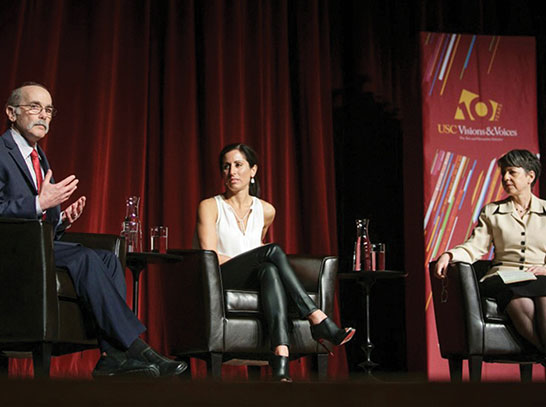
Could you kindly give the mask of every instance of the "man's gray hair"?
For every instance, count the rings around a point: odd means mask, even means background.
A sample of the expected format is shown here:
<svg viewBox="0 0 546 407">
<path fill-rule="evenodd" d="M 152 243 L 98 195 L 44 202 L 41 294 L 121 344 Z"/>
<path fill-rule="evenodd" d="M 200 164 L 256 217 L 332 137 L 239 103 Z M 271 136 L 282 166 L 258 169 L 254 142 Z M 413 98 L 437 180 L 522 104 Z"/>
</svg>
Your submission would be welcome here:
<svg viewBox="0 0 546 407">
<path fill-rule="evenodd" d="M 20 104 L 21 103 L 22 93 L 22 88 L 26 87 L 27 86 L 37 86 L 42 88 L 48 91 L 47 87 L 42 84 L 35 82 L 25 82 L 17 88 L 13 90 L 8 98 L 6 103 L 6 107 L 9 106 L 16 106 Z"/>
</svg>

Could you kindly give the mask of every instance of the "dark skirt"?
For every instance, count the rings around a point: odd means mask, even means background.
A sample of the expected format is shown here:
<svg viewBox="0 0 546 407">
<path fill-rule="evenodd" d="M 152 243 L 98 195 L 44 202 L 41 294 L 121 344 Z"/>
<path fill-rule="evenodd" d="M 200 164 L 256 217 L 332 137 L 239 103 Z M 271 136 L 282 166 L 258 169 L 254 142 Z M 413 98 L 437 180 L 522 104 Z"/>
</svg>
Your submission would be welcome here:
<svg viewBox="0 0 546 407">
<path fill-rule="evenodd" d="M 497 275 L 488 278 L 480 284 L 480 289 L 483 296 L 495 298 L 497 302 L 500 311 L 504 312 L 506 307 L 513 297 L 527 297 L 531 298 L 541 296 L 546 296 L 546 276 L 541 275 L 537 276 L 537 280 L 533 280 L 509 284 L 505 284 L 499 276 Z"/>
</svg>

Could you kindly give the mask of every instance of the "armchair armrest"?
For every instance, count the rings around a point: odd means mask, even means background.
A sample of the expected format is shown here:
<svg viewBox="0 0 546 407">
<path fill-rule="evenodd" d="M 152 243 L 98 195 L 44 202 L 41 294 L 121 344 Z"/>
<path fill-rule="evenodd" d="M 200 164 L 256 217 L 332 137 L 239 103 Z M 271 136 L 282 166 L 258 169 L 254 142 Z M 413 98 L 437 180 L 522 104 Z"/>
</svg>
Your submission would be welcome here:
<svg viewBox="0 0 546 407">
<path fill-rule="evenodd" d="M 172 268 L 177 271 L 167 279 L 168 284 L 179 286 L 179 295 L 164 299 L 166 308 L 178 312 L 178 321 L 168 334 L 176 339 L 176 346 L 181 349 L 173 349 L 173 354 L 180 354 L 184 352 L 193 353 L 219 351 L 223 350 L 223 326 L 226 313 L 224 304 L 222 280 L 217 256 L 214 251 L 206 250 L 168 250 L 169 254 L 181 256 L 181 260 Z"/>
<path fill-rule="evenodd" d="M 483 354 L 484 324 L 478 281 L 471 264 L 462 262 L 453 263 L 449 265 L 446 278 L 442 280 L 438 279 L 433 275 L 436 262 L 431 262 L 429 266 L 435 313 L 441 353 L 444 358 L 454 355 L 466 355 Z"/>
<path fill-rule="evenodd" d="M 53 239 L 53 231 L 52 226 L 39 220 L 0 218 L 0 245 L 2 252 L 0 259 L 0 329 L 0 337 L 4 343 L 12 341 L 53 340 L 58 334 L 58 316 L 55 268 L 52 243 Z"/>
<path fill-rule="evenodd" d="M 93 249 L 101 249 L 111 251 L 117 255 L 124 269 L 125 268 L 126 262 L 126 250 L 124 237 L 116 235 L 110 234 L 84 233 L 67 233 L 69 232 L 63 234 L 60 240 L 67 242 L 78 243 L 86 247 Z"/>
<path fill-rule="evenodd" d="M 317 306 L 323 310 L 328 315 L 333 314 L 335 288 L 338 263 L 337 257 L 333 256 L 320 257 L 301 255 L 288 255 L 290 263 L 297 277 L 304 287 L 309 292 L 314 292 L 318 293 L 318 302 Z"/>
</svg>

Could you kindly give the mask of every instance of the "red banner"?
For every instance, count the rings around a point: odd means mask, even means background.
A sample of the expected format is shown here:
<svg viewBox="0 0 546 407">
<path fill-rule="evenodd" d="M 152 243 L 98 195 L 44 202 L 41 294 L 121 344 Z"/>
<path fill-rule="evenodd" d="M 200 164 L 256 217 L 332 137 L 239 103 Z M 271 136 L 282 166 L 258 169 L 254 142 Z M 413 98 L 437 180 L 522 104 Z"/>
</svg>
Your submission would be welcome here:
<svg viewBox="0 0 546 407">
<path fill-rule="evenodd" d="M 535 39 L 530 37 L 483 36 L 424 32 L 421 36 L 421 87 L 423 108 L 424 166 L 424 195 L 425 273 L 429 261 L 435 259 L 445 250 L 465 241 L 471 233 L 481 209 L 488 202 L 500 199 L 504 196 L 496 159 L 511 149 L 527 149 L 538 154 Z M 448 363 L 440 356 L 433 311 L 430 283 L 427 277 L 426 297 L 428 375 L 431 380 L 449 379 Z M 484 364 L 483 380 L 519 379 L 518 365 Z M 544 369 L 533 376 L 544 378 Z"/>
</svg>

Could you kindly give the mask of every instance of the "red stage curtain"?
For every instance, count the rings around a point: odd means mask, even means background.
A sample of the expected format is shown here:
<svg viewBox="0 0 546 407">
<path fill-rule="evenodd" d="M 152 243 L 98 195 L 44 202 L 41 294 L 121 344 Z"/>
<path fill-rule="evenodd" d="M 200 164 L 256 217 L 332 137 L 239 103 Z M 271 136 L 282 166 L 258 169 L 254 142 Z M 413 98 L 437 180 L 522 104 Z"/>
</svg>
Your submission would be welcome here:
<svg viewBox="0 0 546 407">
<path fill-rule="evenodd" d="M 169 225 L 169 247 L 191 248 L 197 204 L 202 199 L 222 191 L 216 158 L 223 144 L 241 141 L 254 147 L 261 158 L 259 174 L 264 198 L 277 206 L 277 217 L 268 238 L 283 245 L 288 253 L 336 254 L 337 246 L 331 104 L 329 25 L 327 4 L 323 1 L 160 1 L 41 1 L 19 0 L 0 3 L 0 42 L 4 57 L 1 72 L 0 94 L 7 98 L 10 90 L 24 81 L 38 81 L 49 87 L 59 111 L 43 144 L 58 181 L 73 173 L 81 180 L 76 195 L 88 196 L 86 212 L 72 230 L 77 231 L 119 233 L 127 196 L 141 195 L 145 243 L 150 225 Z M 163 339 L 171 324 L 176 324 L 176 314 L 188 310 L 166 310 L 161 307 L 162 287 L 153 272 L 143 274 L 140 318 L 149 328 L 145 339 L 166 354 Z M 97 350 L 54 359 L 51 373 L 56 376 L 88 377 L 97 359 Z M 347 370 L 344 350 L 340 348 L 331 360 L 331 377 L 346 377 Z M 307 362 L 294 362 L 292 370 L 295 378 L 308 375 Z M 25 376 L 31 368 L 28 362 L 12 363 L 12 373 Z M 245 376 L 240 368 L 225 371 L 228 376 Z M 194 365 L 194 373 L 202 375 L 202 366 Z"/>
</svg>

